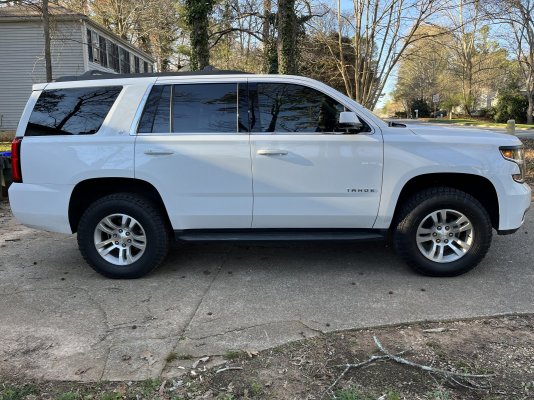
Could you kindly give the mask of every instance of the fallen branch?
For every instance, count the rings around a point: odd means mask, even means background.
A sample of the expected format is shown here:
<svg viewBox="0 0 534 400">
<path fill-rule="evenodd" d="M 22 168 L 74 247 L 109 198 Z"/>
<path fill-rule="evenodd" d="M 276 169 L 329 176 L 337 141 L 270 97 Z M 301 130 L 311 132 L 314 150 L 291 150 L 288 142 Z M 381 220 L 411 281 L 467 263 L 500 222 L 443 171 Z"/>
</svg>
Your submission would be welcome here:
<svg viewBox="0 0 534 400">
<path fill-rule="evenodd" d="M 401 364 L 406 365 L 449 379 L 463 387 L 470 388 L 469 386 L 459 383 L 457 379 L 478 378 L 489 378 L 494 376 L 494 374 L 476 374 L 458 373 L 450 371 L 416 363 L 401 357 L 406 351 L 397 354 L 393 354 L 386 350 L 382 344 L 376 336 L 372 336 L 374 341 L 379 350 L 383 353 L 382 355 L 372 356 L 367 360 L 356 364 L 350 364 L 338 365 L 335 367 L 343 367 L 344 370 L 338 377 L 325 391 L 322 397 L 328 393 L 333 393 L 334 388 L 350 369 L 354 369 L 362 367 L 381 360 L 390 360 Z M 471 382 L 467 381 L 476 388 L 477 386 Z"/>
<path fill-rule="evenodd" d="M 216 374 L 231 370 L 240 370 L 244 369 L 242 367 L 229 366 L 219 369 L 215 372 Z"/>
<path fill-rule="evenodd" d="M 390 359 L 396 362 L 414 367 L 429 372 L 444 376 L 444 377 L 463 378 L 486 378 L 493 377 L 493 374 L 476 374 L 458 373 L 436 368 L 431 367 L 416 363 L 390 353 L 386 350 L 376 336 L 373 336 L 374 341 L 377 346 L 380 350 L 383 353 Z"/>
</svg>

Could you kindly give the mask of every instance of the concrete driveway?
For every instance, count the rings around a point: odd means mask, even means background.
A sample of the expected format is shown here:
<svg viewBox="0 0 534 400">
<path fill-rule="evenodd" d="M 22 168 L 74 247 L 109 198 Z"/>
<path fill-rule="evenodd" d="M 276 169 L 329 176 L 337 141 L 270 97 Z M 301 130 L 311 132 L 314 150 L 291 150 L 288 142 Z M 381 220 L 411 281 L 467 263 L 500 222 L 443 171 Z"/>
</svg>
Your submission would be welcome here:
<svg viewBox="0 0 534 400">
<path fill-rule="evenodd" d="M 400 262 L 391 249 L 380 243 L 339 244 L 327 243 L 253 246 L 213 244 L 191 245 L 175 248 L 163 266 L 143 280 L 116 281 L 103 278 L 87 267 L 78 252 L 75 237 L 39 232 L 18 225 L 11 217 L 7 203 L 2 201 L 0 210 L 0 375 L 24 375 L 31 378 L 66 380 L 132 380 L 177 375 L 201 355 L 221 355 L 230 350 L 262 349 L 330 331 L 424 320 L 442 320 L 510 313 L 534 313 L 534 213 L 530 212 L 525 226 L 515 235 L 495 238 L 490 254 L 477 269 L 462 277 L 435 279 L 417 275 Z M 165 360 L 172 351 L 179 358 L 169 363 Z"/>
</svg>

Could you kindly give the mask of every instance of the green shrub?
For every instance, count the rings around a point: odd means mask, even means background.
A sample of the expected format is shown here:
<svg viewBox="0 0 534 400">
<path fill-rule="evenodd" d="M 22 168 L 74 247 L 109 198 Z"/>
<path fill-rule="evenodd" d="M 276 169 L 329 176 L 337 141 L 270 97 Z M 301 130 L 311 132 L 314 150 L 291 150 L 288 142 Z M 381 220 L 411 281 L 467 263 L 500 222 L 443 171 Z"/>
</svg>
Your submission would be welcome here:
<svg viewBox="0 0 534 400">
<path fill-rule="evenodd" d="M 422 99 L 418 99 L 418 100 L 413 101 L 410 107 L 414 117 L 415 115 L 415 110 L 418 110 L 418 117 L 421 118 L 425 118 L 430 116 L 431 112 L 431 111 L 430 107 L 426 101 Z"/>
<path fill-rule="evenodd" d="M 501 123 L 506 123 L 508 120 L 513 119 L 518 123 L 525 123 L 527 115 L 528 101 L 527 97 L 518 92 L 511 92 L 499 95 L 495 110 L 494 121 Z"/>
</svg>

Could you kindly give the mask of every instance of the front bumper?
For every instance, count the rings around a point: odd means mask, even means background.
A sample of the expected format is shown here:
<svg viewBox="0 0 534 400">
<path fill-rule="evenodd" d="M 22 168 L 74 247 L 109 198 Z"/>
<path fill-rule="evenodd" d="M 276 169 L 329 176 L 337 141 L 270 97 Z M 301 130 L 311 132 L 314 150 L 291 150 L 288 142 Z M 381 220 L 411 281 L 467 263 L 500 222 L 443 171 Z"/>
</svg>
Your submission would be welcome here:
<svg viewBox="0 0 534 400">
<path fill-rule="evenodd" d="M 499 225 L 498 234 L 509 234 L 515 232 L 523 225 L 526 214 L 530 207 L 532 198 L 532 192 L 530 187 L 527 183 L 521 184 L 513 182 L 506 185 L 505 190 L 499 194 Z"/>
</svg>

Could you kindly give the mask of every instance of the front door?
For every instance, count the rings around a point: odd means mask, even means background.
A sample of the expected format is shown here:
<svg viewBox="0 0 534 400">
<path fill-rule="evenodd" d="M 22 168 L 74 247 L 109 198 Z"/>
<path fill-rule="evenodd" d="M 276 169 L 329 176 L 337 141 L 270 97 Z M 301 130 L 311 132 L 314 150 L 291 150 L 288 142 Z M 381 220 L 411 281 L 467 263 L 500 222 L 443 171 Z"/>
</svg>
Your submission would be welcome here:
<svg viewBox="0 0 534 400">
<path fill-rule="evenodd" d="M 219 83 L 183 83 L 179 81 L 156 85 L 152 88 L 139 124 L 135 147 L 135 177 L 153 183 L 163 199 L 174 230 L 230 228 L 250 228 L 252 212 L 252 182 L 250 148 L 247 122 L 241 120 L 240 113 L 247 120 L 246 82 Z"/>
<path fill-rule="evenodd" d="M 319 91 L 309 87 L 294 84 L 259 82 L 249 84 L 252 105 L 251 112 L 251 144 L 254 202 L 252 227 L 257 228 L 371 228 L 377 216 L 381 190 L 383 161 L 383 144 L 381 135 L 364 122 L 364 128 L 359 132 L 346 132 L 337 127 L 339 112 L 346 108 L 340 103 Z"/>
</svg>

